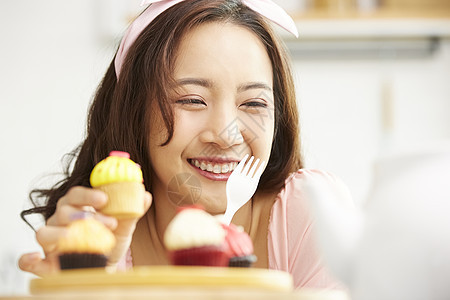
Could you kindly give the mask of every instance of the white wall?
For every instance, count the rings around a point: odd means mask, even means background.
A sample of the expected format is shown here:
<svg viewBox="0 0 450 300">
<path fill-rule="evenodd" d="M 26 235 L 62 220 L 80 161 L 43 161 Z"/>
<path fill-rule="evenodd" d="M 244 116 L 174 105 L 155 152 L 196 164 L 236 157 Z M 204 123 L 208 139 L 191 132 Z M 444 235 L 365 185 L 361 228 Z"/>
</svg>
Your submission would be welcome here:
<svg viewBox="0 0 450 300">
<path fill-rule="evenodd" d="M 129 11 L 131 5 L 115 0 L 23 0 L 0 0 L 0 138 L 0 183 L 2 194 L 0 198 L 1 241 L 0 256 L 0 294 L 22 294 L 26 292 L 29 276 L 17 270 L 16 263 L 21 253 L 39 249 L 34 240 L 34 234 L 19 218 L 20 211 L 28 206 L 27 195 L 30 189 L 42 183 L 43 175 L 59 169 L 59 161 L 63 154 L 73 149 L 83 138 L 86 112 L 94 90 L 111 58 L 116 45 L 114 37 L 125 23 L 123 11 Z M 448 43 L 431 59 L 412 61 L 381 61 L 298 60 L 294 62 L 296 72 L 307 166 L 322 168 L 335 172 L 346 181 L 358 201 L 364 199 L 370 186 L 372 160 L 386 147 L 385 141 L 388 136 L 392 144 L 405 144 L 417 138 L 428 140 L 450 137 L 450 127 L 448 115 L 450 103 L 450 44 Z M 390 86 L 394 102 L 394 125 L 384 132 L 380 105 L 386 85 Z"/>
<path fill-rule="evenodd" d="M 0 294 L 26 293 L 28 276 L 16 269 L 17 260 L 21 253 L 39 249 L 34 240 L 34 234 L 20 219 L 19 214 L 21 210 L 29 207 L 28 194 L 31 188 L 41 186 L 44 175 L 60 170 L 60 160 L 63 155 L 76 147 L 83 137 L 87 109 L 94 91 L 112 57 L 116 44 L 110 38 L 107 43 L 102 43 L 111 31 L 106 22 L 113 18 L 114 24 L 124 26 L 124 20 L 119 20 L 107 3 L 97 0 L 54 0 L 26 1 L 0 0 L 0 36 L 1 40 L 0 57 L 0 134 L 1 138 L 0 157 L 0 182 L 2 194 L 0 201 L 1 238 L 0 265 Z"/>
<path fill-rule="evenodd" d="M 312 60 L 295 60 L 295 65 L 302 123 L 305 158 L 307 167 L 325 168 L 336 173 L 347 182 L 357 202 L 362 203 L 366 198 L 370 187 L 373 161 L 378 157 L 387 153 L 401 151 L 410 146 L 429 143 L 450 138 L 450 50 L 450 41 L 446 40 L 433 56 L 419 59 L 328 60 L 324 61 Z"/>
</svg>

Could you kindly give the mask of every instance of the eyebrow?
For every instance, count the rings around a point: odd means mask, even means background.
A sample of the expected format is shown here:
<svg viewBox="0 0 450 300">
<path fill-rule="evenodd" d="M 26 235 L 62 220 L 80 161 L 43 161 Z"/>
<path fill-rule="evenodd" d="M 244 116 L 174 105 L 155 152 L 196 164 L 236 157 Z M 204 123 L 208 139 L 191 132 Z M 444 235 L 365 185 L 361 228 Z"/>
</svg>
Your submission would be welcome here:
<svg viewBox="0 0 450 300">
<path fill-rule="evenodd" d="M 182 78 L 184 79 L 177 80 L 177 84 L 181 86 L 182 85 L 195 85 L 207 88 L 211 88 L 214 84 L 212 82 L 206 79 L 198 78 Z M 273 91 L 271 87 L 267 84 L 263 82 L 251 82 L 240 85 L 237 90 L 238 92 L 242 92 L 247 91 L 253 89 L 262 89 L 271 92 Z"/>
<path fill-rule="evenodd" d="M 262 89 L 272 92 L 272 88 L 267 84 L 263 82 L 249 82 L 251 83 L 246 83 L 239 86 L 238 88 L 238 92 L 242 92 L 253 89 Z"/>
<path fill-rule="evenodd" d="M 199 78 L 182 78 L 184 79 L 177 80 L 177 84 L 180 85 L 196 85 L 208 88 L 212 87 L 212 82 L 208 80 Z"/>
</svg>

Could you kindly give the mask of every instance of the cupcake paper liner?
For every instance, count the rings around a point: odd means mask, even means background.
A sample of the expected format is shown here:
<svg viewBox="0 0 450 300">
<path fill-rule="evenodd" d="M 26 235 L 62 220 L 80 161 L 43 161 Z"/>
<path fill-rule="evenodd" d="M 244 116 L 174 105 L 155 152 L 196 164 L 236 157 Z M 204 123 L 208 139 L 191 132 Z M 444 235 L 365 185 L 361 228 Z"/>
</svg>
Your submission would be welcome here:
<svg viewBox="0 0 450 300">
<path fill-rule="evenodd" d="M 143 184 L 139 182 L 117 182 L 96 187 L 100 190 L 104 192 L 108 195 L 108 203 L 102 208 L 101 212 L 107 215 L 113 216 L 117 218 L 127 218 L 138 217 L 143 214 L 144 204 L 144 197 L 145 189 Z"/>
<path fill-rule="evenodd" d="M 204 246 L 202 247 L 196 247 L 188 249 L 184 249 L 172 251 L 169 256 L 173 265 L 180 265 L 203 266 L 212 266 L 221 267 L 228 266 L 229 257 L 223 247 L 215 246 Z"/>
<path fill-rule="evenodd" d="M 255 255 L 249 255 L 245 256 L 240 256 L 232 257 L 230 258 L 228 266 L 231 267 L 238 267 L 247 268 L 251 267 L 256 260 L 257 260 Z"/>
<path fill-rule="evenodd" d="M 106 266 L 107 262 L 107 257 L 102 254 L 78 253 L 68 253 L 59 255 L 59 259 L 60 265 L 61 270 L 75 269 L 84 268 L 102 268 Z"/>
</svg>

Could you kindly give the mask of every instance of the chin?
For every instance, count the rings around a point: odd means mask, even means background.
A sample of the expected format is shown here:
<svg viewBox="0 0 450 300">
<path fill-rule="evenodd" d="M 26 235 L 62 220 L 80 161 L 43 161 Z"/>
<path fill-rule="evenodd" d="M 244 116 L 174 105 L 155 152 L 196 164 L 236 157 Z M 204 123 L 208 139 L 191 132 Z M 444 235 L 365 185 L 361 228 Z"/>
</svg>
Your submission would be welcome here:
<svg viewBox="0 0 450 300">
<path fill-rule="evenodd" d="M 226 199 L 208 198 L 210 199 L 201 199 L 196 203 L 194 204 L 201 205 L 205 210 L 205 211 L 213 215 L 221 214 L 225 213 L 226 207 Z"/>
</svg>

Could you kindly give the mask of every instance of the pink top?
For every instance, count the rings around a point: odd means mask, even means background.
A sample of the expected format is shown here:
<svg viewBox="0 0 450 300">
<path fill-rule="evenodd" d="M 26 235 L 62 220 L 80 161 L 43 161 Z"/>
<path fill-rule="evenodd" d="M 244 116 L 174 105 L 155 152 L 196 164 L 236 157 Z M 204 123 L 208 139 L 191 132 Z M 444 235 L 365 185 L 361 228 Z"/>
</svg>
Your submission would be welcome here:
<svg viewBox="0 0 450 300">
<path fill-rule="evenodd" d="M 310 176 L 323 176 L 325 173 L 317 170 L 307 171 L 309 175 L 307 178 L 303 173 L 303 170 L 299 170 L 288 177 L 285 184 L 285 188 L 280 191 L 272 208 L 271 213 L 268 234 L 268 253 L 269 269 L 282 270 L 290 273 L 293 277 L 295 288 L 305 287 L 314 288 L 342 288 L 343 286 L 336 279 L 332 278 L 327 270 L 323 265 L 320 255 L 316 246 L 315 239 L 313 232 L 314 223 L 308 207 L 308 202 L 303 195 L 301 187 Z M 337 180 L 328 181 L 330 185 L 342 184 L 342 182 Z"/>
<path fill-rule="evenodd" d="M 293 173 L 286 179 L 285 188 L 280 191 L 274 204 L 271 210 L 268 232 L 268 257 L 269 269 L 280 270 L 290 273 L 293 277 L 295 289 L 304 287 L 313 288 L 343 288 L 343 285 L 331 276 L 323 264 L 315 242 L 312 230 L 314 223 L 308 207 L 308 202 L 303 195 L 301 187 L 312 176 L 325 176 L 333 180 L 328 180 L 330 185 L 339 185 L 343 183 L 330 174 L 316 170 L 299 170 Z M 126 257 L 119 262 L 118 269 L 126 269 L 132 267 L 131 251 L 128 251 Z M 304 175 L 304 171 L 308 173 L 308 177 Z"/>
</svg>

